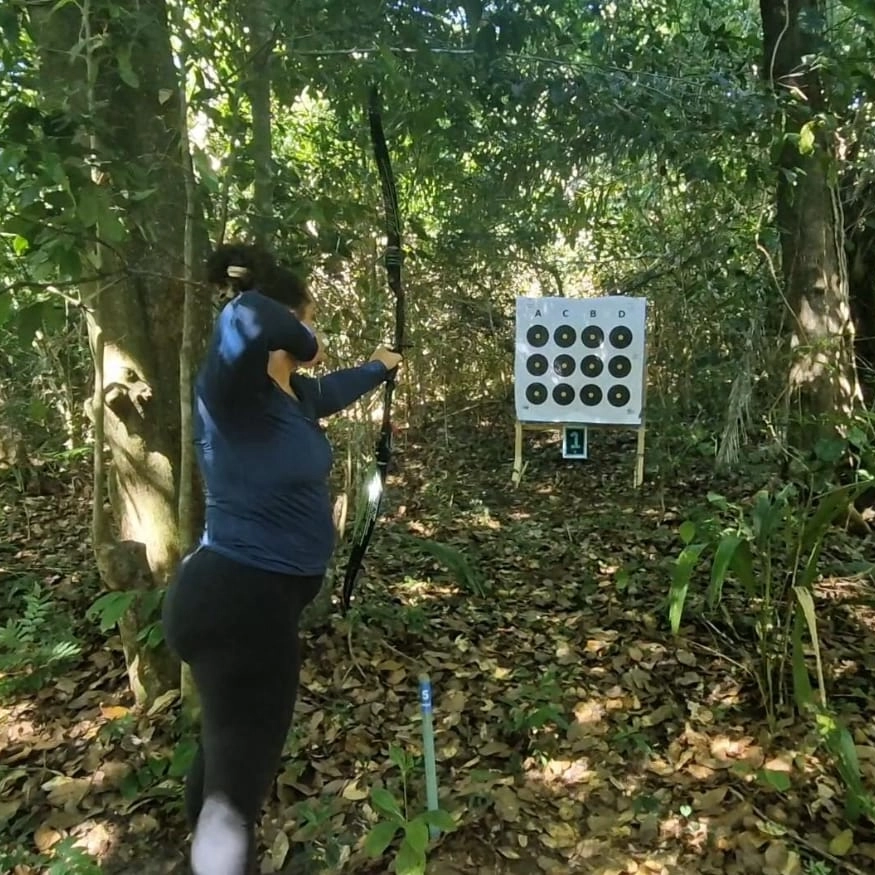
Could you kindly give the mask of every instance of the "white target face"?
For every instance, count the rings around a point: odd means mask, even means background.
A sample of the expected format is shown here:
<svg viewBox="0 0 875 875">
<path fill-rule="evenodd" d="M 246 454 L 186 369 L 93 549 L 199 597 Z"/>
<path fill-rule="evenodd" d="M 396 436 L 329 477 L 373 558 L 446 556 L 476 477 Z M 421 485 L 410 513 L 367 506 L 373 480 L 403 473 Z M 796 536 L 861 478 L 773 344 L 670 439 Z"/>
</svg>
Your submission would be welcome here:
<svg viewBox="0 0 875 875">
<path fill-rule="evenodd" d="M 644 393 L 646 302 L 644 298 L 610 296 L 590 299 L 517 297 L 516 304 L 515 396 L 517 419 L 522 422 L 633 425 L 641 425 Z"/>
</svg>

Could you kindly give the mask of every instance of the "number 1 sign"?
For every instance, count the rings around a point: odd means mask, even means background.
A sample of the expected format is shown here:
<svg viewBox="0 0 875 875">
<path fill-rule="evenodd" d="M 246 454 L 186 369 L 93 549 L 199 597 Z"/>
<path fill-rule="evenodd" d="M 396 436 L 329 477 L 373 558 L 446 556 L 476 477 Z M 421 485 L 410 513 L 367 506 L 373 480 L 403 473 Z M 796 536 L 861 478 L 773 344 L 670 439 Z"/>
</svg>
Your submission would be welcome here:
<svg viewBox="0 0 875 875">
<path fill-rule="evenodd" d="M 588 458 L 588 433 L 586 427 L 576 427 L 566 426 L 563 430 L 563 447 L 562 452 L 563 458 L 570 459 L 580 459 L 584 460 Z"/>
</svg>

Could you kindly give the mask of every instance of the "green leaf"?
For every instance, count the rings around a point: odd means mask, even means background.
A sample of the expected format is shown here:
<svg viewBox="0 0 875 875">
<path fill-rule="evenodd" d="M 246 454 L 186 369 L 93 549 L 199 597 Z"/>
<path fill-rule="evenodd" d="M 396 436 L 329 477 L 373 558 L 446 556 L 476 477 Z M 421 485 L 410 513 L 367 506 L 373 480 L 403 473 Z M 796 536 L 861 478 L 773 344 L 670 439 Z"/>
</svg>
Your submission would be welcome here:
<svg viewBox="0 0 875 875">
<path fill-rule="evenodd" d="M 685 544 L 689 544 L 695 536 L 696 532 L 696 526 L 694 522 L 690 520 L 686 520 L 679 528 L 679 536 Z"/>
<path fill-rule="evenodd" d="M 0 293 L 0 328 L 8 321 L 12 311 L 12 293 L 7 291 Z"/>
<path fill-rule="evenodd" d="M 59 331 L 66 327 L 66 312 L 63 302 L 56 297 L 46 300 L 42 312 L 42 329 L 47 336 L 51 334 Z"/>
<path fill-rule="evenodd" d="M 803 155 L 810 155 L 814 150 L 815 139 L 814 130 L 814 123 L 810 120 L 801 128 L 799 136 L 799 152 Z"/>
<path fill-rule="evenodd" d="M 791 782 L 789 776 L 786 772 L 767 769 L 762 769 L 758 771 L 757 776 L 766 786 L 783 793 L 788 792 L 791 787 Z"/>
<path fill-rule="evenodd" d="M 116 213 L 111 210 L 106 210 L 101 214 L 99 228 L 99 235 L 102 240 L 109 243 L 120 243 L 126 238 L 126 230 L 124 225 Z"/>
<path fill-rule="evenodd" d="M 47 306 L 47 301 L 43 299 L 29 305 L 19 310 L 16 315 L 17 331 L 20 341 L 24 344 L 29 344 L 33 339 L 37 331 L 42 328 L 44 311 Z"/>
<path fill-rule="evenodd" d="M 712 564 L 710 584 L 706 595 L 708 606 L 712 608 L 719 603 L 722 596 L 723 583 L 730 568 L 734 556 L 741 542 L 741 538 L 736 534 L 728 534 L 723 537 L 718 544 Z"/>
<path fill-rule="evenodd" d="M 392 763 L 403 772 L 408 772 L 411 767 L 406 752 L 400 747 L 396 745 L 390 745 L 389 752 L 389 758 Z"/>
<path fill-rule="evenodd" d="M 79 195 L 77 206 L 77 212 L 80 220 L 85 228 L 90 228 L 95 226 L 102 211 L 97 191 L 93 186 L 89 186 L 82 189 Z"/>
<path fill-rule="evenodd" d="M 451 832 L 458 828 L 455 820 L 452 815 L 442 809 L 433 811 L 427 811 L 423 813 L 422 817 L 428 825 L 433 826 L 444 832 Z"/>
<path fill-rule="evenodd" d="M 861 17 L 867 19 L 875 25 L 875 0 L 842 0 L 843 4 Z"/>
<path fill-rule="evenodd" d="M 830 437 L 828 438 L 820 438 L 816 443 L 814 449 L 815 456 L 821 461 L 827 464 L 834 464 L 840 460 L 846 451 L 846 445 L 845 441 L 836 437 Z"/>
<path fill-rule="evenodd" d="M 859 793 L 863 793 L 863 783 L 856 746 L 850 733 L 847 728 L 841 727 L 838 731 L 838 743 L 836 749 L 839 757 L 841 769 L 844 779 L 852 789 Z"/>
<path fill-rule="evenodd" d="M 104 594 L 91 605 L 85 615 L 90 619 L 99 616 L 101 632 L 106 632 L 115 625 L 136 600 L 137 592 L 133 590 L 127 591 L 117 591 Z"/>
<path fill-rule="evenodd" d="M 37 396 L 34 396 L 29 403 L 28 408 L 28 417 L 39 424 L 44 425 L 49 411 L 47 404 Z"/>
<path fill-rule="evenodd" d="M 194 758 L 197 748 L 197 743 L 189 737 L 180 741 L 175 748 L 169 765 L 168 772 L 169 776 L 179 778 L 185 776 Z"/>
<path fill-rule="evenodd" d="M 429 834 L 428 827 L 421 815 L 409 822 L 405 826 L 406 841 L 409 842 L 413 849 L 424 856 L 428 848 Z"/>
<path fill-rule="evenodd" d="M 753 566 L 753 555 L 751 547 L 748 541 L 743 540 L 738 546 L 732 557 L 732 562 L 731 566 L 734 573 L 742 584 L 747 594 L 751 597 L 755 597 L 757 592 L 756 579 Z"/>
<path fill-rule="evenodd" d="M 721 494 L 713 492 L 708 492 L 707 497 L 708 501 L 716 506 L 720 509 L 725 510 L 729 510 L 729 504 L 726 498 Z"/>
<path fill-rule="evenodd" d="M 800 713 L 805 713 L 807 708 L 814 703 L 814 696 L 808 671 L 803 641 L 804 618 L 799 607 L 794 613 L 791 634 L 792 649 L 791 654 L 791 669 L 794 701 Z"/>
<path fill-rule="evenodd" d="M 843 512 L 865 491 L 872 486 L 867 480 L 843 486 L 823 495 L 818 503 L 817 509 L 805 524 L 801 537 L 801 546 L 803 551 L 808 553 L 821 545 L 824 537 L 838 515 Z"/>
<path fill-rule="evenodd" d="M 396 875 L 424 875 L 426 864 L 426 858 L 424 854 L 419 852 L 411 845 L 409 841 L 405 838 L 400 847 L 395 860 L 395 869 Z"/>
<path fill-rule="evenodd" d="M 374 826 L 370 831 L 367 836 L 364 843 L 364 849 L 367 854 L 372 857 L 380 857 L 391 843 L 395 836 L 398 830 L 398 826 L 395 822 L 381 821 Z"/>
<path fill-rule="evenodd" d="M 119 48 L 116 54 L 119 75 L 123 82 L 133 89 L 139 89 L 140 85 L 139 79 L 133 69 L 131 62 L 131 54 L 132 46 L 129 44 Z"/>
<path fill-rule="evenodd" d="M 871 443 L 868 436 L 864 430 L 857 426 L 855 426 L 848 430 L 847 441 L 859 450 L 869 447 Z"/>
<path fill-rule="evenodd" d="M 669 595 L 669 617 L 672 633 L 677 634 L 682 618 L 685 601 L 692 572 L 707 544 L 701 543 L 687 545 L 678 556 L 674 570 Z"/>
<path fill-rule="evenodd" d="M 400 823 L 404 823 L 404 818 L 396 801 L 390 792 L 384 788 L 374 788 L 371 793 L 371 801 L 375 808 Z"/>
<path fill-rule="evenodd" d="M 828 846 L 829 852 L 835 856 L 842 857 L 848 854 L 853 847 L 854 843 L 854 833 L 852 829 L 845 829 L 832 838 Z"/>
</svg>

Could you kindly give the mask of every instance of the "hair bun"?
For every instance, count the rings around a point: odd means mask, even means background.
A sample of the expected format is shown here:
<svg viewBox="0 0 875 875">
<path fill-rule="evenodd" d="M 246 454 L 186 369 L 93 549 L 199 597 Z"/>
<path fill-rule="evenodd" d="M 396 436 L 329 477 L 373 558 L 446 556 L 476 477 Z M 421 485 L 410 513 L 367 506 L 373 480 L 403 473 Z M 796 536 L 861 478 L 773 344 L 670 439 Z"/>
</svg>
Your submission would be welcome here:
<svg viewBox="0 0 875 875">
<path fill-rule="evenodd" d="M 227 286 L 229 278 L 240 280 L 250 280 L 270 273 L 274 266 L 274 260 L 268 252 L 254 245 L 232 242 L 218 247 L 208 258 L 206 264 L 207 281 L 218 286 Z"/>
</svg>

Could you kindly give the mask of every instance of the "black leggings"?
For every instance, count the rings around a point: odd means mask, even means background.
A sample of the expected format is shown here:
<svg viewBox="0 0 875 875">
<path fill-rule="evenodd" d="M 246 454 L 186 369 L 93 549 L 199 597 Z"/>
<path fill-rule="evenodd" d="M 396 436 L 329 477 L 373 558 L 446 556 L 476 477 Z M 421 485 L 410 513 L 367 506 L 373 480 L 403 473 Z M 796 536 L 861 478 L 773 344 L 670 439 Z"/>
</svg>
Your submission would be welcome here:
<svg viewBox="0 0 875 875">
<path fill-rule="evenodd" d="M 295 577 L 245 566 L 203 547 L 186 556 L 166 595 L 163 612 L 165 639 L 181 660 L 189 664 L 200 700 L 202 720 L 201 739 L 185 785 L 186 815 L 194 831 L 205 799 L 223 796 L 245 823 L 250 869 L 255 872 L 255 826 L 281 760 L 281 756 L 294 711 L 300 671 L 298 626 L 302 611 L 318 593 L 324 577 Z"/>
</svg>

